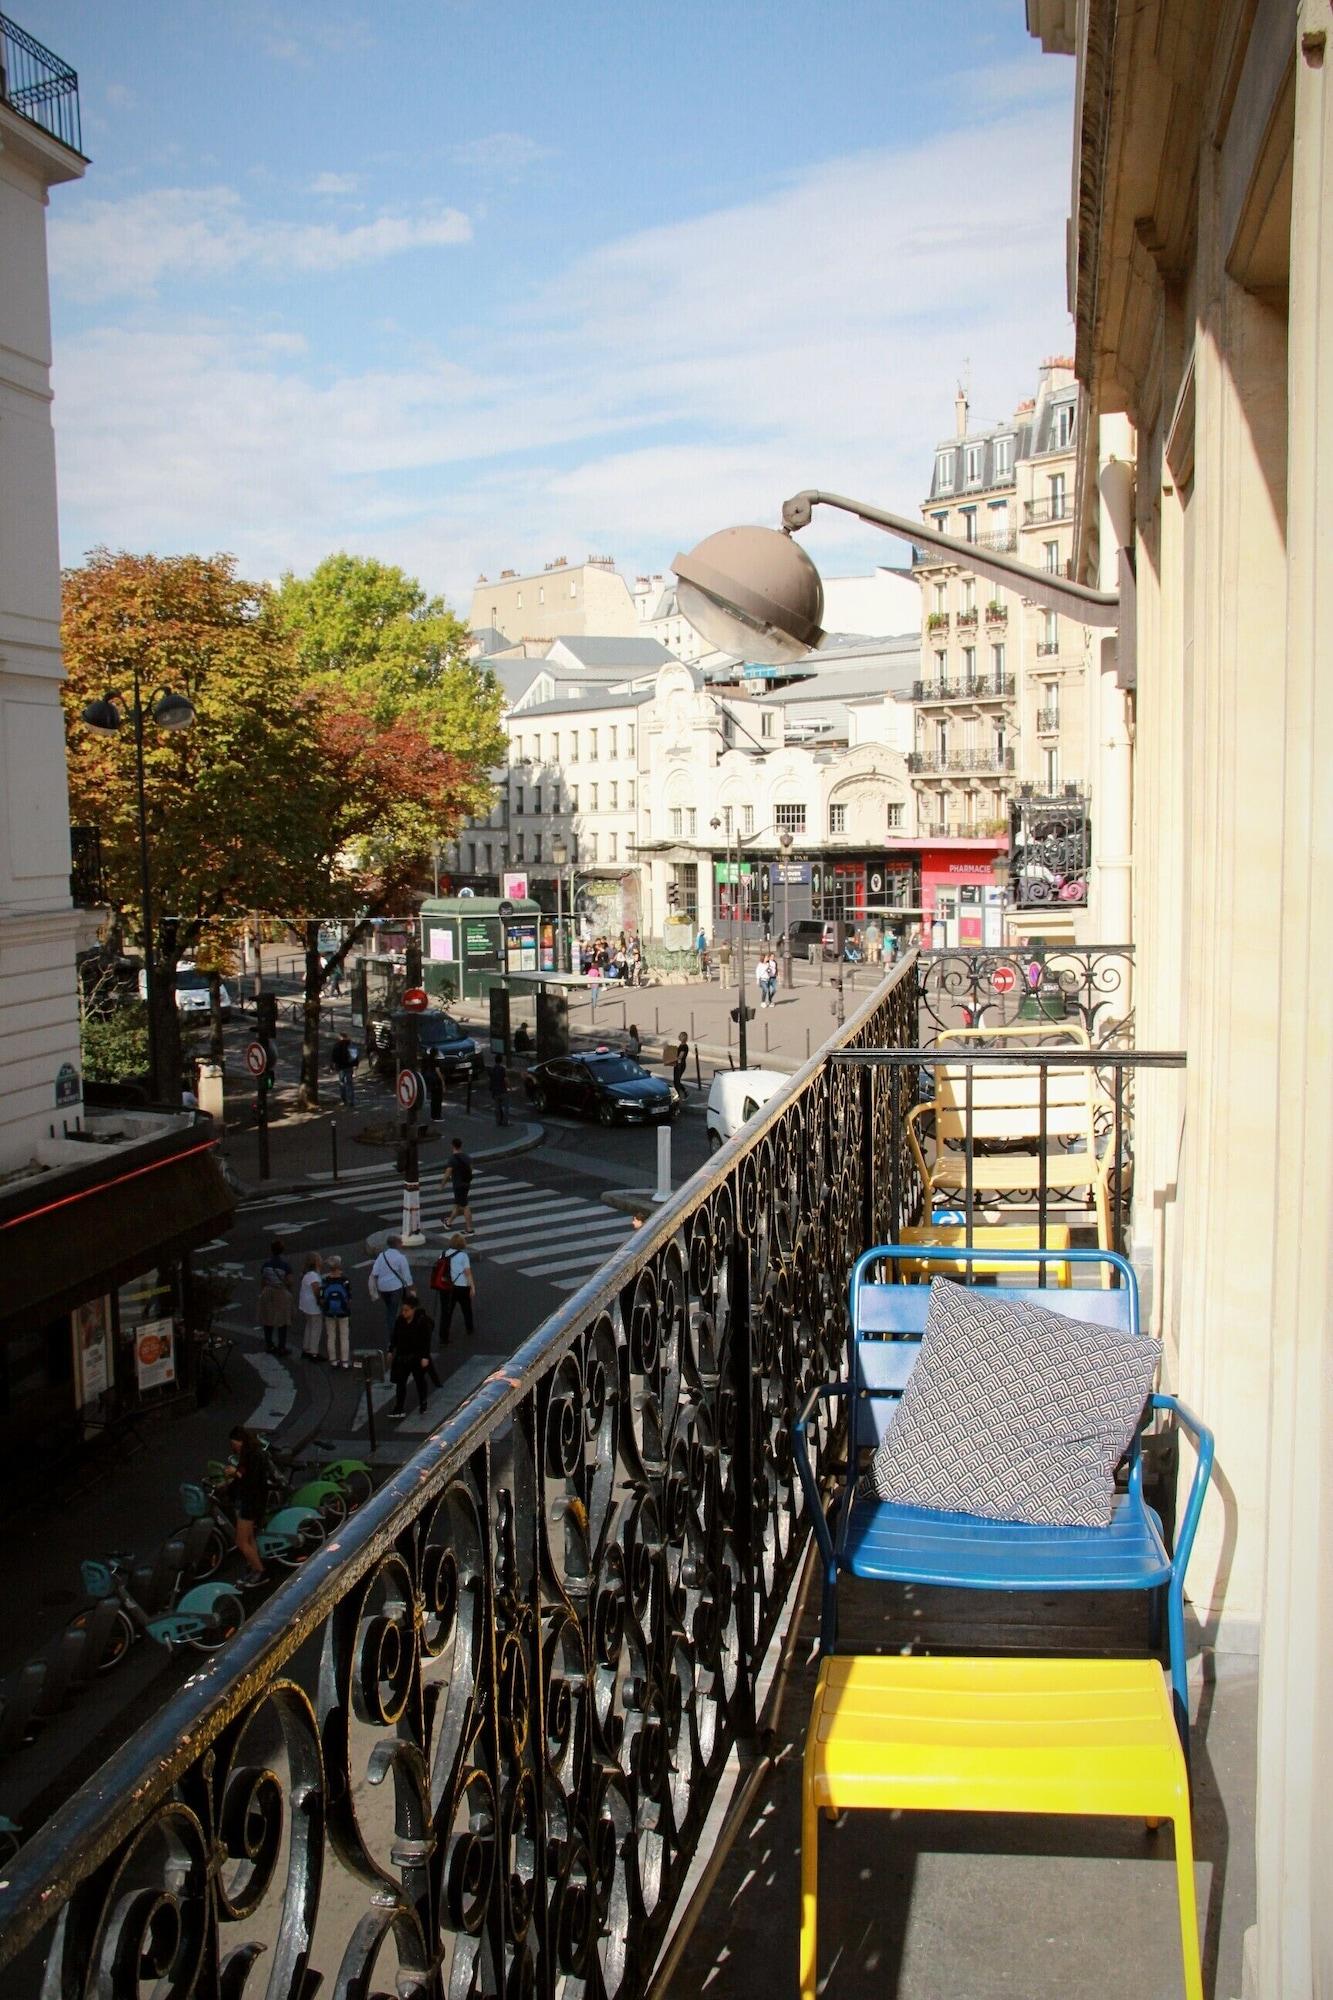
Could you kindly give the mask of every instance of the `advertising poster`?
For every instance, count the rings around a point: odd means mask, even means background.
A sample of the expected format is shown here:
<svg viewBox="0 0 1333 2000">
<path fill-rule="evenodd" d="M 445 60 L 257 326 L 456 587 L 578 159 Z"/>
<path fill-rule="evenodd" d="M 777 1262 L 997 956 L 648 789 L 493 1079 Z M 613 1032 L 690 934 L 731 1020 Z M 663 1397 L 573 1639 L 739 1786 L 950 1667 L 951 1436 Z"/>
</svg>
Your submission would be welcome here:
<svg viewBox="0 0 1333 2000">
<path fill-rule="evenodd" d="M 161 1386 L 170 1386 L 175 1383 L 174 1324 L 170 1317 L 140 1324 L 134 1332 L 137 1381 L 140 1391 Z"/>
<path fill-rule="evenodd" d="M 499 964 L 499 946 L 497 932 L 498 927 L 484 919 L 464 919 L 462 925 L 464 959 L 470 969 L 497 968 Z"/>
<path fill-rule="evenodd" d="M 543 921 L 540 931 L 540 970 L 544 972 L 553 972 L 557 969 L 554 925 L 548 921 Z"/>
<path fill-rule="evenodd" d="M 75 1389 L 79 1406 L 83 1407 L 97 1400 L 111 1385 L 110 1298 L 102 1297 L 77 1306 L 71 1314 L 73 1344 Z"/>
<path fill-rule="evenodd" d="M 454 933 L 448 928 L 440 927 L 431 930 L 429 934 L 429 956 L 434 961 L 453 962 Z"/>
</svg>

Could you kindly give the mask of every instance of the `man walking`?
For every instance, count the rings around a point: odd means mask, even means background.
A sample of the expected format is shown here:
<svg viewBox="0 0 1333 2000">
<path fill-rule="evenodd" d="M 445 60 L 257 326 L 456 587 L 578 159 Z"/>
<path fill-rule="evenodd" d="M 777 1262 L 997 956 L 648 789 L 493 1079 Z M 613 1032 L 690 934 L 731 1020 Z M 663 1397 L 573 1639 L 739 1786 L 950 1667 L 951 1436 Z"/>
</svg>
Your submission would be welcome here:
<svg viewBox="0 0 1333 2000">
<path fill-rule="evenodd" d="M 453 1138 L 448 1167 L 453 1206 L 443 1225 L 450 1228 L 460 1214 L 463 1218 L 465 1227 L 470 1233 L 473 1225 L 470 1203 L 470 1189 L 473 1177 L 473 1166 L 460 1138 Z"/>
<path fill-rule="evenodd" d="M 343 1032 L 334 1041 L 330 1055 L 330 1063 L 338 1077 L 341 1102 L 345 1108 L 352 1109 L 355 1104 L 355 1071 L 357 1060 L 357 1052 L 347 1033 Z"/>
<path fill-rule="evenodd" d="M 489 1085 L 494 1107 L 497 1126 L 506 1126 L 509 1122 L 507 1098 L 509 1088 L 503 1055 L 497 1052 L 489 1076 Z"/>
<path fill-rule="evenodd" d="M 401 1235 L 392 1234 L 372 1265 L 369 1280 L 372 1296 L 380 1300 L 385 1316 L 387 1345 L 401 1310 L 404 1293 L 412 1284 L 411 1267 L 403 1252 Z"/>
<path fill-rule="evenodd" d="M 673 1059 L 673 1068 L 672 1083 L 682 1100 L 686 1094 L 685 1075 L 689 1054 L 689 1046 L 688 1037 L 685 1031 L 681 1031 Z"/>
<path fill-rule="evenodd" d="M 448 1341 L 455 1302 L 460 1306 L 465 1330 L 470 1336 L 475 1332 L 474 1317 L 475 1283 L 464 1237 L 455 1233 L 439 1261 L 438 1276 L 433 1282 L 439 1297 L 440 1308 L 438 1330 L 441 1347 Z"/>
<path fill-rule="evenodd" d="M 343 1272 L 341 1258 L 334 1254 L 330 1259 L 320 1294 L 320 1299 L 328 1361 L 335 1368 L 350 1369 L 350 1288 Z"/>
</svg>

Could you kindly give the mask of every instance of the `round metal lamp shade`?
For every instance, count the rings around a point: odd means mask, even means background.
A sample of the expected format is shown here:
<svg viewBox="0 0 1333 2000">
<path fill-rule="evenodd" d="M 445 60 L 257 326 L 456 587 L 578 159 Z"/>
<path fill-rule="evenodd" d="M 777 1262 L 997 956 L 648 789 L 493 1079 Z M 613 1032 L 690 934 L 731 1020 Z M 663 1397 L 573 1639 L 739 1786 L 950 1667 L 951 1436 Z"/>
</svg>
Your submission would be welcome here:
<svg viewBox="0 0 1333 2000">
<path fill-rule="evenodd" d="M 169 731 L 187 730 L 195 721 L 195 710 L 188 698 L 180 694 L 165 693 L 156 703 L 153 710 L 153 718 L 160 728 Z"/>
<path fill-rule="evenodd" d="M 121 728 L 121 714 L 109 695 L 86 704 L 81 713 L 81 722 L 92 732 L 105 737 L 115 737 Z"/>
<path fill-rule="evenodd" d="M 805 551 L 783 531 L 744 525 L 719 531 L 705 538 L 689 554 L 676 556 L 673 566 L 680 583 L 678 598 L 682 614 L 717 648 L 758 664 L 785 664 L 822 644 L 823 588 L 817 569 Z"/>
</svg>

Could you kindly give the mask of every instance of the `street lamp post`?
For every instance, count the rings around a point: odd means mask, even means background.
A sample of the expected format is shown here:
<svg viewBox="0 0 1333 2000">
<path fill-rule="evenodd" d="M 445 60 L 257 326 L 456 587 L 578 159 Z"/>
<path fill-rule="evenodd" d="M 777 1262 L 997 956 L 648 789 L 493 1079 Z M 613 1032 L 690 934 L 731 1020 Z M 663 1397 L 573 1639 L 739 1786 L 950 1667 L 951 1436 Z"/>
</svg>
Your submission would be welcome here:
<svg viewBox="0 0 1333 2000">
<path fill-rule="evenodd" d="M 1006 942 L 1006 924 L 1005 919 L 1008 900 L 1008 890 L 1011 874 L 1011 865 L 1008 853 L 996 853 L 991 865 L 991 872 L 994 883 L 999 892 L 1000 902 L 1000 943 L 1002 947 Z"/>
<path fill-rule="evenodd" d="M 564 970 L 563 915 L 563 871 L 569 859 L 568 846 L 562 841 L 554 841 L 551 848 L 552 860 L 556 870 L 557 906 L 557 970 Z"/>
<path fill-rule="evenodd" d="M 783 984 L 786 989 L 791 989 L 793 985 L 792 956 L 790 938 L 789 897 L 790 854 L 794 843 L 794 836 L 788 829 L 779 834 L 779 844 L 782 851 L 783 891 Z"/>
<path fill-rule="evenodd" d="M 144 711 L 137 657 L 131 660 L 133 696 L 128 708 L 134 732 L 137 822 L 139 841 L 140 887 L 148 1029 L 149 1086 L 156 1097 L 161 1085 L 156 1015 L 156 961 L 150 861 L 146 811 Z M 149 697 L 151 717 L 160 729 L 175 733 L 190 728 L 197 716 L 188 698 L 160 686 Z M 84 705 L 80 720 L 94 733 L 111 739 L 119 735 L 127 706 L 124 695 L 110 689 L 99 699 Z"/>
<path fill-rule="evenodd" d="M 732 862 L 732 840 L 733 821 L 726 826 L 727 873 L 730 878 L 733 938 L 733 959 L 735 964 L 738 1001 L 736 1013 L 738 1029 L 738 1067 L 743 1070 L 748 1067 L 748 1046 L 745 977 L 745 945 L 744 920 L 739 911 L 740 867 L 741 839 L 737 828 L 735 844 L 736 860 Z M 709 823 L 714 831 L 722 829 L 724 822 L 715 815 Z"/>
</svg>

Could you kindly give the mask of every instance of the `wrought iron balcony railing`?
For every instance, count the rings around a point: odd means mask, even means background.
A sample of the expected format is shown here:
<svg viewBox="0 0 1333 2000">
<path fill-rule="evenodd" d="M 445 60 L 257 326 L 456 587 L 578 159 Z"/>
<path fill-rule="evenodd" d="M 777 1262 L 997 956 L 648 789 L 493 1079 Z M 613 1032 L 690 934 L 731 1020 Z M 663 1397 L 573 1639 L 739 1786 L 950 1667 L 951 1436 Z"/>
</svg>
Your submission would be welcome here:
<svg viewBox="0 0 1333 2000">
<path fill-rule="evenodd" d="M 1063 522 L 1073 518 L 1073 502 L 1071 496 L 1058 499 L 1024 502 L 1024 525 L 1029 526 Z"/>
<path fill-rule="evenodd" d="M 77 72 L 11 19 L 0 12 L 0 101 L 78 154 L 82 154 L 81 123 Z"/>
<path fill-rule="evenodd" d="M 731 1752 L 754 1744 L 757 1675 L 787 1608 L 808 1532 L 790 1453 L 790 1420 L 812 1385 L 838 1374 L 845 1349 L 847 1279 L 858 1252 L 915 1218 L 921 1193 L 901 1138 L 917 1065 L 872 1074 L 835 1065 L 833 1048 L 912 1048 L 917 1030 L 916 954 L 908 955 L 812 1066 L 808 1066 L 567 1304 L 525 1342 L 334 1537 L 6 1863 L 0 1883 L 0 1984 L 7 1996 L 240 1993 L 252 1958 L 262 1952 L 264 1991 L 287 2000 L 310 1992 L 586 1996 L 623 2000 L 644 1990 Z M 830 1428 L 817 1441 L 821 1468 L 831 1466 L 838 1440 Z"/>
<path fill-rule="evenodd" d="M 71 856 L 70 892 L 72 902 L 76 907 L 93 908 L 106 904 L 106 897 L 99 829 L 93 826 L 73 826 L 70 830 Z"/>
<path fill-rule="evenodd" d="M 1015 766 L 1015 754 L 1012 748 L 964 750 L 946 753 L 911 752 L 906 759 L 909 773 L 923 775 L 958 774 L 972 772 L 1013 773 Z"/>
<path fill-rule="evenodd" d="M 1060 724 L 1059 709 L 1047 707 L 1038 711 L 1036 725 L 1038 732 L 1048 734 L 1058 732 Z"/>
<path fill-rule="evenodd" d="M 1015 692 L 1015 678 L 1010 674 L 978 675 L 971 679 L 918 680 L 913 683 L 913 698 L 915 702 L 928 704 L 957 701 L 972 701 L 976 702 L 1010 698 Z"/>
</svg>

